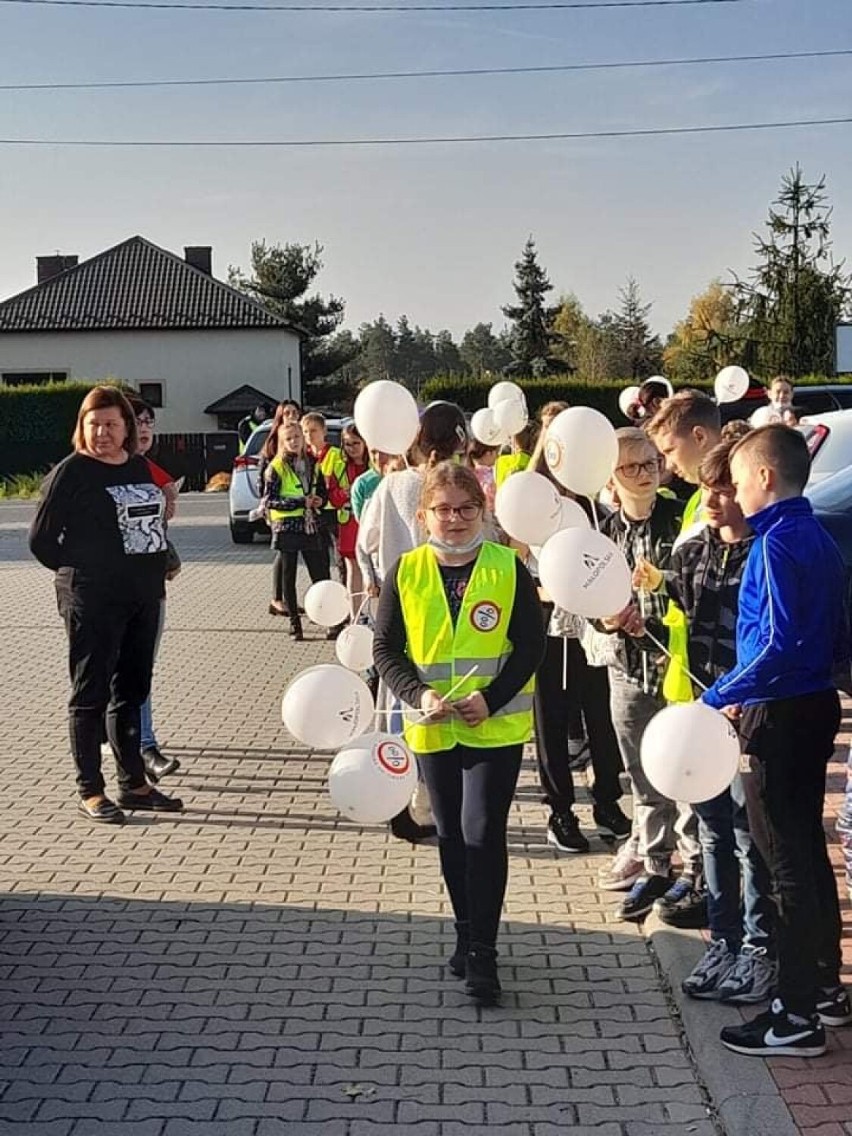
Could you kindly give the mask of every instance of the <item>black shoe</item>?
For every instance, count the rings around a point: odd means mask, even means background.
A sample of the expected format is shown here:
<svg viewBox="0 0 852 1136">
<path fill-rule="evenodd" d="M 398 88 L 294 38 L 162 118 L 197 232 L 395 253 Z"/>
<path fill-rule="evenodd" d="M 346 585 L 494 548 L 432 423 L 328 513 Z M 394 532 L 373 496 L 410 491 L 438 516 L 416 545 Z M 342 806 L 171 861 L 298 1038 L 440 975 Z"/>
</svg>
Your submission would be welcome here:
<svg viewBox="0 0 852 1136">
<path fill-rule="evenodd" d="M 466 960 L 469 949 L 469 924 L 465 922 L 455 922 L 456 944 L 455 949 L 448 961 L 448 968 L 455 977 L 462 978 L 466 976 Z"/>
<path fill-rule="evenodd" d="M 643 874 L 636 881 L 617 911 L 617 918 L 627 921 L 638 921 L 649 913 L 654 905 L 654 901 L 661 897 L 668 889 L 671 883 L 670 877 L 656 874 Z"/>
<path fill-rule="evenodd" d="M 78 800 L 78 810 L 90 820 L 97 823 L 117 825 L 124 824 L 126 820 L 125 815 L 118 806 L 105 796 L 90 805 L 82 798 Z"/>
<path fill-rule="evenodd" d="M 123 792 L 119 795 L 118 802 L 121 808 L 129 810 L 163 812 L 178 812 L 183 811 L 183 803 L 181 799 L 166 796 L 155 788 L 151 788 L 147 794 L 142 794 L 134 792 Z"/>
<path fill-rule="evenodd" d="M 502 990 L 497 973 L 496 950 L 475 943 L 468 952 L 466 959 L 465 982 L 465 992 L 483 1005 L 494 1005 L 499 1001 Z"/>
<path fill-rule="evenodd" d="M 394 837 L 415 844 L 421 843 L 436 836 L 437 830 L 434 825 L 421 825 L 415 822 L 407 808 L 390 820 L 390 828 Z"/>
<path fill-rule="evenodd" d="M 702 929 L 708 927 L 707 894 L 699 889 L 694 878 L 682 875 L 673 883 L 663 895 L 654 902 L 653 910 L 662 922 L 669 926 L 684 929 Z"/>
<path fill-rule="evenodd" d="M 593 805 L 593 818 L 598 829 L 601 833 L 608 834 L 617 839 L 624 839 L 630 835 L 632 826 L 630 819 L 626 816 L 617 803 Z"/>
<path fill-rule="evenodd" d="M 300 619 L 291 617 L 290 620 L 290 624 L 289 635 L 296 641 L 304 641 L 304 636 L 301 621 Z"/>
<path fill-rule="evenodd" d="M 547 842 L 562 851 L 568 853 L 588 853 L 590 848 L 589 842 L 580 830 L 578 820 L 570 810 L 559 814 L 553 813 L 548 821 L 547 834 Z"/>
<path fill-rule="evenodd" d="M 852 1024 L 852 1003 L 846 989 L 841 984 L 832 987 L 820 988 L 817 993 L 817 1013 L 822 1025 L 832 1027 L 840 1027 Z"/>
<path fill-rule="evenodd" d="M 809 1019 L 794 1019 L 787 1013 L 781 1000 L 775 998 L 769 1010 L 743 1025 L 725 1027 L 720 1034 L 721 1043 L 734 1052 L 746 1055 L 769 1056 L 818 1057 L 825 1053 L 827 1048 L 824 1027 L 816 1015 Z"/>
<path fill-rule="evenodd" d="M 347 625 L 349 621 L 345 621 L 330 628 L 326 631 L 325 639 L 329 641 L 333 641 L 337 639 L 342 631 Z"/>
<path fill-rule="evenodd" d="M 178 770 L 180 766 L 179 759 L 164 756 L 155 745 L 142 749 L 142 757 L 148 779 L 155 784 L 162 778 Z"/>
</svg>

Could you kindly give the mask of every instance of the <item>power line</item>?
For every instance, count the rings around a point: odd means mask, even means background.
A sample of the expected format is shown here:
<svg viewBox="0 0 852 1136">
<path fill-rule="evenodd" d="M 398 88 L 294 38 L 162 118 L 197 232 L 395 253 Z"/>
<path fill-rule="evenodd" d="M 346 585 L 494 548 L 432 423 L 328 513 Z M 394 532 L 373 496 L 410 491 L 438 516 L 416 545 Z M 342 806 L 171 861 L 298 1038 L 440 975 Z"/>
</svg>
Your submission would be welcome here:
<svg viewBox="0 0 852 1136">
<path fill-rule="evenodd" d="M 744 3 L 748 0 L 574 0 L 533 2 L 528 4 L 504 3 L 464 4 L 353 4 L 253 4 L 220 2 L 206 3 L 186 3 L 179 0 L 0 0 L 0 4 L 6 4 L 96 8 L 213 11 L 320 13 L 385 13 L 527 11 L 611 8 L 636 8 Z"/>
<path fill-rule="evenodd" d="M 34 139 L 28 138 L 8 139 L 0 138 L 0 146 L 119 148 L 332 148 L 379 146 L 384 147 L 438 144 L 493 143 L 603 139 L 708 134 L 714 133 L 760 131 L 793 128 L 852 124 L 852 116 L 835 118 L 695 126 L 589 131 L 457 136 L 288 140 L 84 140 Z"/>
<path fill-rule="evenodd" d="M 393 80 L 444 77 L 463 77 L 580 72 L 603 70 L 652 68 L 661 67 L 826 58 L 852 55 L 852 48 L 804 52 L 662 59 L 639 61 L 610 61 L 525 67 L 484 68 L 303 75 L 231 78 L 136 80 L 78 82 L 56 82 L 13 84 L 0 84 L 0 90 L 63 90 L 254 85 L 375 80 Z"/>
</svg>

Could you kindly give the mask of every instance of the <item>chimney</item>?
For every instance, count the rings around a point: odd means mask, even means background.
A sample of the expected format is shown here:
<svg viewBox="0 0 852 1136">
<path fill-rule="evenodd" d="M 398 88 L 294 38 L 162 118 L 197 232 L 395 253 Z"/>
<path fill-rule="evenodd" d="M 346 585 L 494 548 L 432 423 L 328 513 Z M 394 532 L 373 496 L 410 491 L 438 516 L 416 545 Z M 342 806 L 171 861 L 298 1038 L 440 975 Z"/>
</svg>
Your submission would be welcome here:
<svg viewBox="0 0 852 1136">
<path fill-rule="evenodd" d="M 40 256 L 36 258 L 37 274 L 37 281 L 39 285 L 52 278 L 78 265 L 78 256 L 57 254 L 50 256 Z"/>
<path fill-rule="evenodd" d="M 209 276 L 212 276 L 212 246 L 185 246 L 184 251 L 185 259 L 186 263 Z"/>
</svg>

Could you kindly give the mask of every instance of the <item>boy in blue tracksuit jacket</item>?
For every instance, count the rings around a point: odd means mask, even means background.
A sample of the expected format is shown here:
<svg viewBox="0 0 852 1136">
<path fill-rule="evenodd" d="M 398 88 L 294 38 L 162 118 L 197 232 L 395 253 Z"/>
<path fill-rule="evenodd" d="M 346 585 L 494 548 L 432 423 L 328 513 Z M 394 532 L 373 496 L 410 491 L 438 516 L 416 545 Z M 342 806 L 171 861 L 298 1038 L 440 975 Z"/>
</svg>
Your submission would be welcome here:
<svg viewBox="0 0 852 1136">
<path fill-rule="evenodd" d="M 742 1026 L 724 1028 L 720 1037 L 727 1047 L 742 1054 L 816 1056 L 826 1050 L 824 1026 L 852 1025 L 852 1005 L 839 979 L 841 922 L 835 878 L 828 857 L 822 821 L 826 768 L 840 721 L 839 698 L 832 679 L 836 665 L 849 655 L 848 628 L 845 619 L 845 570 L 837 546 L 812 514 L 810 504 L 801 494 L 809 474 L 809 456 L 802 434 L 783 425 L 770 425 L 746 435 L 731 452 L 731 475 L 738 502 L 756 535 L 743 575 L 739 601 L 736 666 L 706 691 L 702 700 L 739 721 L 741 746 L 750 766 L 749 820 L 774 879 L 778 904 L 778 995 L 767 1012 Z"/>
</svg>

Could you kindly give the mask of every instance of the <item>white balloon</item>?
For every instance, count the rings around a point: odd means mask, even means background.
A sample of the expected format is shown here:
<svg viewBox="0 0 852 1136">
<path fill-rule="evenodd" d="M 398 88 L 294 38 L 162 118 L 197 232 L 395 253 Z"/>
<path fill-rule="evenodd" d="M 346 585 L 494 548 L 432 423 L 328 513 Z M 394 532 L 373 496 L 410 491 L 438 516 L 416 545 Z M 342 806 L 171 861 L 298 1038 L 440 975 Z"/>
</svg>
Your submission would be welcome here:
<svg viewBox="0 0 852 1136">
<path fill-rule="evenodd" d="M 513 400 L 525 402 L 525 396 L 521 387 L 517 383 L 505 380 L 496 383 L 490 388 L 488 398 L 488 407 L 494 409 L 500 402 Z"/>
<path fill-rule="evenodd" d="M 415 440 L 419 427 L 419 415 L 416 403 L 411 393 L 399 383 L 386 380 L 378 380 L 368 384 L 357 396 L 354 406 L 354 417 L 357 428 L 369 447 L 390 454 L 404 454 Z"/>
<path fill-rule="evenodd" d="M 317 582 L 311 585 L 305 595 L 304 604 L 306 614 L 313 622 L 321 626 L 332 627 L 346 620 L 349 615 L 349 599 L 345 587 L 337 581 L 326 580 Z"/>
<path fill-rule="evenodd" d="M 653 382 L 663 384 L 667 389 L 668 393 L 668 397 L 672 397 L 674 392 L 672 384 L 668 379 L 661 375 L 653 375 L 643 382 Z"/>
<path fill-rule="evenodd" d="M 701 702 L 671 704 L 657 713 L 648 724 L 641 740 L 640 753 L 642 767 L 652 785 L 669 799 L 693 804 L 711 800 L 729 786 L 738 770 L 740 750 L 736 732 L 723 714 Z"/>
<path fill-rule="evenodd" d="M 583 508 L 575 501 L 568 497 L 562 497 L 560 502 L 561 510 L 560 522 L 557 531 L 568 528 L 591 529 L 591 523 Z"/>
<path fill-rule="evenodd" d="M 335 664 L 322 664 L 307 669 L 296 676 L 288 686 L 282 698 L 281 715 L 283 724 L 298 741 L 317 749 L 336 749 L 361 735 L 370 727 L 375 708 L 373 698 L 365 682 L 350 670 Z"/>
<path fill-rule="evenodd" d="M 535 472 L 521 471 L 507 478 L 497 490 L 495 498 L 495 512 L 497 519 L 504 531 L 516 540 L 528 545 L 541 545 L 559 528 L 562 517 L 562 499 L 557 488 L 548 478 Z"/>
<path fill-rule="evenodd" d="M 766 405 L 759 408 L 753 412 L 749 419 L 749 423 L 752 427 L 757 428 L 764 426 L 784 422 L 781 415 L 772 405 Z"/>
<path fill-rule="evenodd" d="M 496 421 L 492 410 L 486 407 L 478 410 L 472 415 L 470 425 L 473 436 L 485 446 L 499 446 L 509 439 L 509 435 L 500 428 Z"/>
<path fill-rule="evenodd" d="M 738 366 L 727 366 L 719 371 L 714 382 L 714 390 L 718 404 L 737 401 L 745 395 L 749 387 L 749 376 L 746 370 Z"/>
<path fill-rule="evenodd" d="M 603 414 L 589 407 L 571 407 L 559 413 L 547 429 L 544 451 L 547 464 L 559 482 L 573 492 L 590 497 L 595 495 L 610 477 L 618 458 L 618 444 L 613 427 Z"/>
<path fill-rule="evenodd" d="M 373 656 L 374 633 L 368 626 L 361 624 L 354 624 L 344 628 L 336 640 L 335 649 L 338 660 L 345 667 L 353 671 L 363 671 L 373 665 Z"/>
<path fill-rule="evenodd" d="M 391 819 L 405 808 L 416 786 L 417 776 L 415 759 L 402 739 L 385 733 L 370 733 L 359 738 L 336 755 L 331 764 L 328 776 L 328 788 L 332 804 L 347 817 L 361 824 L 383 823 Z"/>
<path fill-rule="evenodd" d="M 556 605 L 569 612 L 589 618 L 604 618 L 615 615 L 624 609 L 631 597 L 631 572 L 624 555 L 610 539 L 596 531 L 574 527 L 560 530 L 547 540 L 539 557 L 539 577 L 543 587 Z"/>
<path fill-rule="evenodd" d="M 528 421 L 528 414 L 526 404 L 523 400 L 512 399 L 499 402 L 492 410 L 494 420 L 498 427 L 511 437 L 524 429 Z"/>
<path fill-rule="evenodd" d="M 638 400 L 640 388 L 634 385 L 624 388 L 619 396 L 618 402 L 619 408 L 626 417 L 630 417 L 629 410 Z"/>
</svg>

